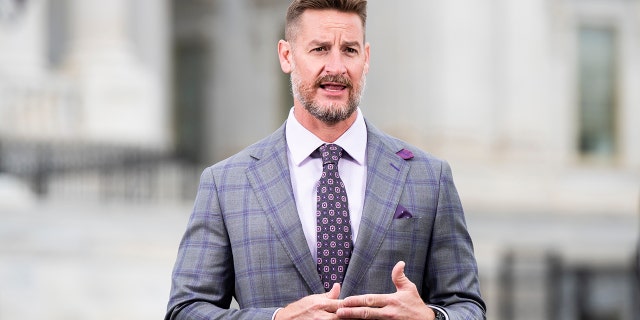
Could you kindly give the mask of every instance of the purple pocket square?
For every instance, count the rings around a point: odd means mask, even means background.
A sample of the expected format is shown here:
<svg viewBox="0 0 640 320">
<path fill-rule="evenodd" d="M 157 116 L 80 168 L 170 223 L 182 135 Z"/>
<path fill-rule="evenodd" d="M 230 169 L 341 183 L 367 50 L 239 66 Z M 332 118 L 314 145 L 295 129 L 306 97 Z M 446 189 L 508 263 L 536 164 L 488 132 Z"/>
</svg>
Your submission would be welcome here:
<svg viewBox="0 0 640 320">
<path fill-rule="evenodd" d="M 414 156 L 414 154 L 410 151 L 406 149 L 403 149 L 395 153 L 403 159 L 406 160 L 412 159 Z"/>
<path fill-rule="evenodd" d="M 404 207 L 402 205 L 398 205 L 398 207 L 397 207 L 394 215 L 394 219 L 398 219 L 411 218 L 413 217 L 411 213 Z"/>
</svg>

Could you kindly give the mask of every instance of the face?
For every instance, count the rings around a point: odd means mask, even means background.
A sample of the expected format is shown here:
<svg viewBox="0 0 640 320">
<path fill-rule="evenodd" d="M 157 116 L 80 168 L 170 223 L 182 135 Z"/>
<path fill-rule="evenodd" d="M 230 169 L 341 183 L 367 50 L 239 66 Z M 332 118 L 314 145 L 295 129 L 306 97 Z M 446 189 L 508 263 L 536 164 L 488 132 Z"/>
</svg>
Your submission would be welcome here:
<svg viewBox="0 0 640 320">
<path fill-rule="evenodd" d="M 364 43 L 364 32 L 361 21 L 358 15 L 354 13 L 345 13 L 333 10 L 306 10 L 301 17 L 295 37 L 288 42 L 283 41 L 279 42 L 279 56 L 283 71 L 291 74 L 292 91 L 296 108 L 302 107 L 315 118 L 327 124 L 333 124 L 348 119 L 358 107 L 365 85 L 369 62 L 369 45 Z"/>
</svg>

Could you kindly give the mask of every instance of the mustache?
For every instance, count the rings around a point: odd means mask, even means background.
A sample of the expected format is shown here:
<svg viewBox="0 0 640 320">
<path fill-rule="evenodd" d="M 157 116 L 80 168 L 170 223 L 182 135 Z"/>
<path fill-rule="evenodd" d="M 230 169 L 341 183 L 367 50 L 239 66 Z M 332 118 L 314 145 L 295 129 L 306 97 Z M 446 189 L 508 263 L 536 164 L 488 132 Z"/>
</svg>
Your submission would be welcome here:
<svg viewBox="0 0 640 320">
<path fill-rule="evenodd" d="M 347 88 L 351 89 L 353 86 L 352 81 L 348 78 L 342 75 L 332 74 L 334 75 L 326 75 L 322 76 L 317 79 L 316 80 L 314 84 L 316 88 L 321 86 L 322 84 L 327 82 L 336 83 L 344 86 Z"/>
</svg>

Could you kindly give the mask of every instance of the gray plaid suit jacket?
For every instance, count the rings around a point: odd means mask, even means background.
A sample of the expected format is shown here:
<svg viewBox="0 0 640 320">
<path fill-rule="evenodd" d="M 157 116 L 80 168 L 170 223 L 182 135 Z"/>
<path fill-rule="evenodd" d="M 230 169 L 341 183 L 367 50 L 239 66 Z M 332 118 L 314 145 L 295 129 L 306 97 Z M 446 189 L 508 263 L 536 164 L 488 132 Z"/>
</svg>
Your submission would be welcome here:
<svg viewBox="0 0 640 320">
<path fill-rule="evenodd" d="M 275 133 L 235 155 L 203 171 L 192 214 L 180 246 L 172 277 L 172 286 L 166 319 L 270 319 L 276 309 L 311 294 L 325 293 L 307 245 L 298 215 L 292 189 L 286 152 L 285 125 Z M 391 293 L 397 291 L 391 280 L 391 269 L 401 259 L 406 262 L 405 274 L 417 287 L 425 302 L 444 307 L 451 319 L 485 319 L 485 305 L 480 295 L 476 263 L 462 208 L 448 164 L 379 131 L 367 122 L 368 139 L 367 152 L 367 184 L 360 230 L 341 290 L 341 297 L 370 293 Z M 413 158 L 402 157 L 397 154 L 402 149 L 411 150 Z M 397 218 L 398 207 L 409 213 L 410 218 Z M 236 298 L 241 310 L 229 309 L 232 297 Z"/>
</svg>

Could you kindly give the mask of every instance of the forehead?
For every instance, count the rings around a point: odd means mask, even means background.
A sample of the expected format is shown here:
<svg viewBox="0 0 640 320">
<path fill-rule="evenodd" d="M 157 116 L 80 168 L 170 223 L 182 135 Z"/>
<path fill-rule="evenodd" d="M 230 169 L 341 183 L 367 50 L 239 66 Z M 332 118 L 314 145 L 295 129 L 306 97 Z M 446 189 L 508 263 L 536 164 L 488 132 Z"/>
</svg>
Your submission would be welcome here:
<svg viewBox="0 0 640 320">
<path fill-rule="evenodd" d="M 349 12 L 342 12 L 330 9 L 322 10 L 309 9 L 302 14 L 299 21 L 299 29 L 300 33 L 303 37 L 324 38 L 333 37 L 336 33 L 340 33 L 344 37 L 346 37 L 353 41 L 363 41 L 364 37 L 364 31 L 361 19 L 358 14 Z"/>
</svg>

